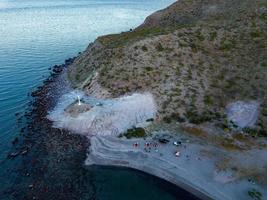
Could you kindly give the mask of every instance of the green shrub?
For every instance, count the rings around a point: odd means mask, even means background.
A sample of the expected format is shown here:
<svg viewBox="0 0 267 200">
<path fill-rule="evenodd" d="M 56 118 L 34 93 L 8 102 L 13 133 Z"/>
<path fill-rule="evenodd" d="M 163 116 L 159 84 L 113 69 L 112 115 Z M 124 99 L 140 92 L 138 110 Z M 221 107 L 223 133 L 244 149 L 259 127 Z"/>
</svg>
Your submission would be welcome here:
<svg viewBox="0 0 267 200">
<path fill-rule="evenodd" d="M 254 31 L 250 33 L 251 37 L 253 38 L 257 38 L 261 36 L 261 32 L 259 31 Z"/>
<path fill-rule="evenodd" d="M 143 47 L 142 45 L 142 50 L 146 52 L 147 50 L 148 52 L 148 48 L 144 45 Z"/>
<path fill-rule="evenodd" d="M 263 116 L 267 116 L 267 108 L 262 108 L 262 111 L 261 112 Z"/>
<path fill-rule="evenodd" d="M 126 133 L 124 135 L 127 139 L 134 138 L 132 137 L 137 138 L 144 137 L 146 136 L 146 132 L 144 128 L 140 127 L 133 127 L 132 129 L 128 129 Z"/>
<path fill-rule="evenodd" d="M 225 41 L 221 42 L 220 50 L 224 50 L 228 51 L 234 47 L 234 43 L 230 41 Z"/>
<path fill-rule="evenodd" d="M 152 71 L 153 69 L 154 68 L 147 66 L 149 67 L 145 67 L 146 71 Z"/>
<path fill-rule="evenodd" d="M 210 121 L 217 118 L 216 114 L 210 111 L 207 111 L 203 112 L 200 114 L 195 110 L 191 108 L 192 109 L 187 110 L 187 111 L 185 115 L 189 121 L 190 123 L 199 124 L 209 121 Z"/>
<path fill-rule="evenodd" d="M 193 43 L 189 45 L 191 48 L 193 53 L 197 53 L 198 51 L 198 47 L 196 46 L 197 45 Z"/>
<path fill-rule="evenodd" d="M 163 116 L 163 120 L 165 123 L 169 123 L 168 124 L 172 122 L 172 120 L 169 116 L 165 116 L 164 118 Z"/>
<path fill-rule="evenodd" d="M 213 100 L 211 96 L 207 95 L 204 97 L 204 103 L 207 105 L 212 105 L 213 104 Z"/>
<path fill-rule="evenodd" d="M 174 120 L 180 122 L 185 122 L 185 119 L 181 117 L 180 117 L 179 113 L 173 113 L 169 116 Z"/>
<path fill-rule="evenodd" d="M 164 49 L 161 43 L 158 43 L 157 47 L 156 45 L 156 50 L 159 51 L 163 51 Z"/>
<path fill-rule="evenodd" d="M 267 67 L 267 63 L 264 62 L 262 63 L 261 64 L 262 67 Z"/>
<path fill-rule="evenodd" d="M 179 113 L 171 113 L 173 114 L 164 117 L 163 120 L 165 123 L 170 123 L 174 121 L 175 122 L 185 122 L 185 119 L 181 117 L 180 117 Z"/>
<path fill-rule="evenodd" d="M 197 112 L 195 110 L 191 109 L 189 109 L 185 114 L 185 115 L 189 121 L 190 123 L 199 124 L 201 123 L 200 119 Z"/>
<path fill-rule="evenodd" d="M 242 129 L 244 132 L 252 136 L 253 137 L 258 137 L 259 135 L 259 131 L 257 129 L 253 129 L 248 127 L 246 127 Z"/>
<path fill-rule="evenodd" d="M 137 41 L 144 38 L 153 36 L 165 34 L 165 33 L 169 32 L 169 30 L 161 28 L 162 27 L 155 27 L 153 28 L 144 28 L 132 31 L 125 32 L 118 34 L 114 34 L 102 36 L 97 39 L 100 42 L 104 45 L 110 47 L 119 47 L 124 45 L 128 43 L 129 44 L 135 41 Z"/>
<path fill-rule="evenodd" d="M 254 200 L 262 200 L 262 194 L 258 191 L 256 189 L 252 189 L 248 191 L 248 195 Z"/>
<path fill-rule="evenodd" d="M 267 14 L 265 13 L 263 13 L 260 17 L 260 19 L 266 23 L 267 25 Z"/>
<path fill-rule="evenodd" d="M 258 132 L 259 136 L 263 137 L 267 137 L 267 130 L 263 128 L 259 129 Z"/>
<path fill-rule="evenodd" d="M 202 32 L 198 32 L 197 34 L 197 38 L 201 41 L 204 41 L 205 39 L 205 37 L 200 33 Z"/>
<path fill-rule="evenodd" d="M 208 35 L 210 35 L 210 40 L 213 41 L 214 41 L 214 40 L 217 36 L 217 32 L 215 31 L 213 32 L 212 32 Z"/>
<path fill-rule="evenodd" d="M 230 130 L 230 128 L 227 121 L 222 121 L 224 122 L 217 122 L 216 125 L 218 127 L 222 129 L 222 130 L 226 130 L 226 129 Z"/>
<path fill-rule="evenodd" d="M 188 47 L 189 46 L 187 42 L 185 41 L 179 41 L 180 48 L 181 47 Z"/>
</svg>

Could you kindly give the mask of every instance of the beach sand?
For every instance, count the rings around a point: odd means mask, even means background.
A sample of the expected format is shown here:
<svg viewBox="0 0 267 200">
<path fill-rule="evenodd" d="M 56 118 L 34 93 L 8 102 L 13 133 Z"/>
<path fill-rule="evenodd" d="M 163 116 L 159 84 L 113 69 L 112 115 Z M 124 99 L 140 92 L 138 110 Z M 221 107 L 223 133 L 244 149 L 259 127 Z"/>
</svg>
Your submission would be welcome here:
<svg viewBox="0 0 267 200">
<path fill-rule="evenodd" d="M 230 171 L 217 171 L 215 164 L 218 159 L 224 155 L 224 152 L 214 147 L 189 141 L 183 142 L 181 146 L 172 145 L 174 141 L 181 140 L 181 136 L 171 136 L 170 142 L 167 144 L 160 144 L 155 138 L 137 139 L 129 139 L 110 137 L 94 136 L 89 139 L 91 144 L 86 161 L 86 165 L 98 165 L 121 166 L 128 167 L 140 170 L 159 177 L 177 185 L 203 199 L 229 200 L 238 199 L 246 200 L 251 198 L 247 195 L 247 191 L 253 187 L 262 192 L 263 196 L 267 195 L 266 192 L 262 186 L 253 184 L 244 179 L 239 181 Z M 206 152 L 212 152 L 212 156 L 203 155 L 203 149 Z M 179 157 L 174 156 L 177 151 L 181 152 Z M 146 143 L 151 143 L 151 148 L 145 146 Z M 133 145 L 138 143 L 138 147 Z M 186 141 L 184 137 L 182 141 Z M 154 147 L 156 143 L 158 146 Z"/>
</svg>

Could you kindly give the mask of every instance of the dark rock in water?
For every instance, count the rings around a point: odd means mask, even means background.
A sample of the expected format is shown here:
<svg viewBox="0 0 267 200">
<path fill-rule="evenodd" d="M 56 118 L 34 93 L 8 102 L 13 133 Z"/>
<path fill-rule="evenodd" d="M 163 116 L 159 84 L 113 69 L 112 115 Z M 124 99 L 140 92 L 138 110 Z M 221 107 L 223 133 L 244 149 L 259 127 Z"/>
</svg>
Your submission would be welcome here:
<svg viewBox="0 0 267 200">
<path fill-rule="evenodd" d="M 28 129 L 32 130 L 31 129 L 34 127 L 32 125 L 28 125 Z"/>
<path fill-rule="evenodd" d="M 39 93 L 38 90 L 36 91 L 31 93 L 31 96 L 34 97 L 38 96 Z"/>
<path fill-rule="evenodd" d="M 28 152 L 28 147 L 27 147 L 21 151 L 21 155 L 26 155 Z"/>
<path fill-rule="evenodd" d="M 53 72 L 57 74 L 58 73 L 62 72 L 63 69 L 61 68 L 55 68 L 54 67 Z"/>
<path fill-rule="evenodd" d="M 17 137 L 12 141 L 13 146 L 14 144 L 15 146 L 18 142 L 19 141 Z"/>
<path fill-rule="evenodd" d="M 71 64 L 73 60 L 71 59 L 73 58 L 68 58 L 70 59 L 66 59 L 65 62 L 66 65 Z"/>
<path fill-rule="evenodd" d="M 49 79 L 46 80 L 42 83 L 47 84 L 53 82 Z"/>
<path fill-rule="evenodd" d="M 31 113 L 26 112 L 24 115 L 25 116 L 31 116 Z"/>
<path fill-rule="evenodd" d="M 74 56 L 76 57 L 69 58 L 65 60 L 65 64 L 61 66 L 63 66 L 65 67 L 73 63 L 73 61 L 78 57 Z M 80 52 L 79 51 L 79 53 L 80 53 Z"/>
<path fill-rule="evenodd" d="M 17 157 L 20 153 L 18 152 L 14 152 L 9 154 L 8 154 L 7 158 L 10 159 Z"/>
</svg>

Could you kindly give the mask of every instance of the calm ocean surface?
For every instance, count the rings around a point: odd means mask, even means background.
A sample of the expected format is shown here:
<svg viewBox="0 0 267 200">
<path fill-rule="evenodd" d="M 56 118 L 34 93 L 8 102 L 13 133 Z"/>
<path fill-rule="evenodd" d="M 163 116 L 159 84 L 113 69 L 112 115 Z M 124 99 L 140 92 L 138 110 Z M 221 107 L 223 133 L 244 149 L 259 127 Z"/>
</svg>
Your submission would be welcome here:
<svg viewBox="0 0 267 200">
<path fill-rule="evenodd" d="M 165 7 L 175 1 L 173 0 L 0 0 L 0 192 L 6 187 L 13 184 L 8 175 L 11 165 L 16 165 L 16 160 L 9 164 L 3 164 L 12 145 L 11 142 L 19 133 L 16 121 L 15 113 L 23 113 L 27 107 L 30 100 L 28 94 L 41 84 L 43 80 L 49 76 L 49 72 L 48 68 L 54 65 L 63 63 L 65 59 L 76 55 L 98 36 L 110 33 L 117 33 L 128 30 L 142 23 L 146 16 L 157 10 Z M 101 190 L 97 199 L 179 199 L 170 189 L 163 186 L 165 184 L 153 177 L 132 170 L 107 168 L 109 169 L 96 168 L 93 172 L 96 176 L 94 184 Z"/>
</svg>

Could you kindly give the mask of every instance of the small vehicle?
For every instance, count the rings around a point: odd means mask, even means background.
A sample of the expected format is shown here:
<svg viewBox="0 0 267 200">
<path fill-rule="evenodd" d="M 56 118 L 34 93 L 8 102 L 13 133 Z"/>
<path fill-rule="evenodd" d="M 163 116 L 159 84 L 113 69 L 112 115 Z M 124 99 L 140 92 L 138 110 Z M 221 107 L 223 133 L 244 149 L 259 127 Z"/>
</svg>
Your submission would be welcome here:
<svg viewBox="0 0 267 200">
<path fill-rule="evenodd" d="M 169 142 L 170 141 L 164 138 L 160 138 L 159 141 L 161 143 L 165 144 Z"/>
<path fill-rule="evenodd" d="M 173 145 L 178 146 L 180 146 L 182 143 L 179 141 L 175 141 L 174 140 Z"/>
</svg>

